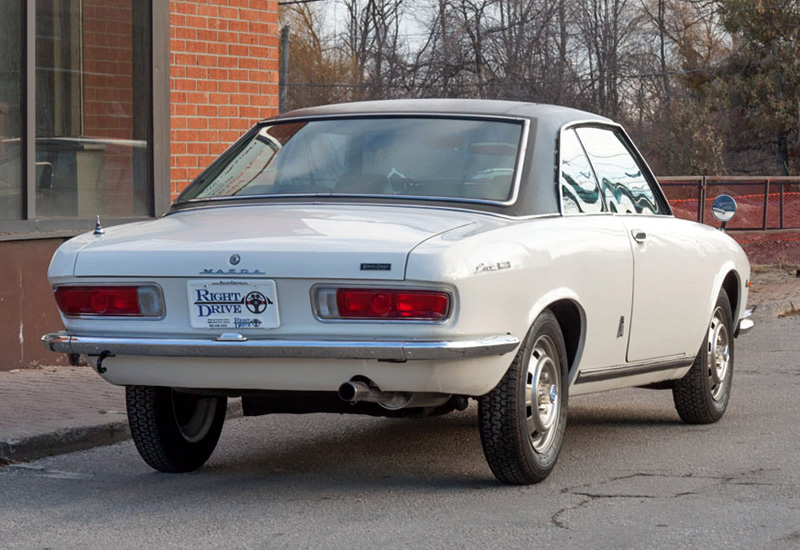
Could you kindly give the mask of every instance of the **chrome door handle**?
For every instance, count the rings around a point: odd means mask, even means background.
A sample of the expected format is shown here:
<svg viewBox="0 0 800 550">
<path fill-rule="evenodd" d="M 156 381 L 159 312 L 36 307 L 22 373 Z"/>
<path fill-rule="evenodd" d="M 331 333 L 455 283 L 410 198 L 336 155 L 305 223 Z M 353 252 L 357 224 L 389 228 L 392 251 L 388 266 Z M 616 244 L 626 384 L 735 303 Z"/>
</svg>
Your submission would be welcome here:
<svg viewBox="0 0 800 550">
<path fill-rule="evenodd" d="M 631 232 L 634 240 L 639 243 L 643 243 L 647 238 L 647 236 L 645 232 L 641 230 L 632 230 Z"/>
</svg>

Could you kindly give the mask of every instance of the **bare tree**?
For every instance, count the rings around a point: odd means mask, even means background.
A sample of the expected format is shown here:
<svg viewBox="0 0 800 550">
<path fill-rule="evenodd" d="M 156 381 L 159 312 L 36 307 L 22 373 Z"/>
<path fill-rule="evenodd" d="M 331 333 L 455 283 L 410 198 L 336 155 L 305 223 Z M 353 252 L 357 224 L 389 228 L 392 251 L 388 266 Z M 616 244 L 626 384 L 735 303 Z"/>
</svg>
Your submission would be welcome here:
<svg viewBox="0 0 800 550">
<path fill-rule="evenodd" d="M 585 46 L 589 71 L 588 75 L 593 102 L 601 113 L 616 118 L 621 110 L 621 94 L 620 85 L 621 69 L 626 63 L 634 33 L 642 18 L 641 12 L 632 9 L 629 0 L 580 0 L 579 24 L 581 29 Z"/>
<path fill-rule="evenodd" d="M 291 30 L 290 48 L 291 52 L 287 88 L 287 104 L 290 109 L 351 100 L 353 87 L 358 80 L 352 72 L 348 60 L 342 56 L 334 45 L 332 37 L 326 34 L 325 20 L 319 7 L 313 4 L 296 4 L 281 13 L 282 25 L 287 25 Z"/>
<path fill-rule="evenodd" d="M 357 92 L 361 99 L 371 99 L 393 95 L 393 89 L 402 88 L 402 81 L 406 68 L 400 31 L 402 17 L 403 0 L 341 0 L 346 9 L 346 22 L 343 40 L 345 55 L 351 60 L 353 72 L 364 86 Z"/>
<path fill-rule="evenodd" d="M 400 97 L 477 97 L 553 103 L 586 109 L 618 119 L 632 129 L 659 173 L 746 171 L 772 165 L 770 147 L 778 150 L 784 171 L 791 169 L 797 151 L 795 75 L 800 46 L 793 26 L 797 12 L 774 0 L 413 0 L 331 0 L 344 8 L 335 25 L 325 24 L 321 4 L 302 4 L 283 9 L 281 17 L 293 27 L 289 101 L 292 107 L 335 101 Z M 749 132 L 758 121 L 746 116 L 757 101 L 748 101 L 745 91 L 762 89 L 763 110 L 782 126 L 780 132 Z M 758 45 L 779 12 L 782 28 L 759 50 Z M 732 137 L 746 132 L 755 138 L 744 145 Z M 774 117 L 767 100 L 782 107 Z M 732 80 L 738 83 L 738 95 L 730 93 Z M 771 50 L 761 58 L 753 52 Z M 752 14 L 759 23 L 749 25 Z"/>
</svg>

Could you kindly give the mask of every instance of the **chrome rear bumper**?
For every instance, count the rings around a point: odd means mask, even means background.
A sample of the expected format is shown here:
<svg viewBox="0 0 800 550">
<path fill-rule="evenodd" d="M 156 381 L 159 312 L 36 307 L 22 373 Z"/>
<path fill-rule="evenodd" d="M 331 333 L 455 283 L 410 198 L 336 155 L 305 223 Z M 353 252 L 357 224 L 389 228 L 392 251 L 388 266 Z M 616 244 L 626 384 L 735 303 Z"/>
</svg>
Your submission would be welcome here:
<svg viewBox="0 0 800 550">
<path fill-rule="evenodd" d="M 65 331 L 43 335 L 42 340 L 46 347 L 52 351 L 65 353 L 93 355 L 125 355 L 191 357 L 288 358 L 361 359 L 393 361 L 426 360 L 469 358 L 502 355 L 515 350 L 520 341 L 512 335 L 497 335 L 474 339 L 442 341 L 402 341 L 370 340 L 359 341 L 341 340 L 286 340 L 268 339 L 250 340 L 244 339 L 236 341 L 223 340 L 131 338 L 110 338 L 68 335 Z"/>
</svg>

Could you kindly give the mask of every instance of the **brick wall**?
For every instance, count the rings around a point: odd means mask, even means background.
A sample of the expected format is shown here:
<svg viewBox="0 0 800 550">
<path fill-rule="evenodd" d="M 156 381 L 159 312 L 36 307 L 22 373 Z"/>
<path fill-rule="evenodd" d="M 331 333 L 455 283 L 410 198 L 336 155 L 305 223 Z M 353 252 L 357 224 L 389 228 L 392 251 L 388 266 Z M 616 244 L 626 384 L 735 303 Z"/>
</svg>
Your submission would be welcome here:
<svg viewBox="0 0 800 550">
<path fill-rule="evenodd" d="M 239 136 L 256 121 L 277 114 L 278 100 L 278 25 L 277 0 L 171 0 L 170 38 L 171 90 L 171 193 L 173 198 Z"/>
</svg>

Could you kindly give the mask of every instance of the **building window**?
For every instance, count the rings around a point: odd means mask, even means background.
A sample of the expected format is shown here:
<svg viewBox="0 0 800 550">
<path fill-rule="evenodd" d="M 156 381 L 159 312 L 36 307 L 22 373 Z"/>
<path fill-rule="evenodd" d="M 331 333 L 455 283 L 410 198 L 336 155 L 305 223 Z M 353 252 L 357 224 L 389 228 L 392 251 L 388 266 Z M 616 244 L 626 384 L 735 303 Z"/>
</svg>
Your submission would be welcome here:
<svg viewBox="0 0 800 550">
<path fill-rule="evenodd" d="M 22 146 L 23 124 L 23 36 L 23 22 L 24 4 L 23 0 L 5 0 L 3 7 L 3 15 L 0 19 L 0 221 L 23 219 L 23 151 Z"/>
<path fill-rule="evenodd" d="M 97 214 L 115 217 L 147 216 L 151 201 L 148 182 L 148 93 L 136 93 L 139 87 L 149 88 L 149 56 L 137 49 L 137 45 L 149 44 L 149 17 L 144 9 L 135 10 L 132 4 L 146 4 L 129 0 L 36 0 L 36 215 L 42 218 L 92 217 Z"/>
<path fill-rule="evenodd" d="M 82 227 L 97 214 L 108 220 L 126 220 L 153 216 L 156 211 L 153 180 L 152 51 L 152 2 L 140 0 L 5 0 L 0 27 L 0 228 L 0 236 Z"/>
</svg>

